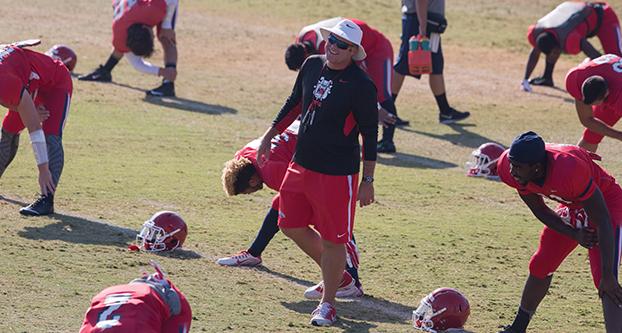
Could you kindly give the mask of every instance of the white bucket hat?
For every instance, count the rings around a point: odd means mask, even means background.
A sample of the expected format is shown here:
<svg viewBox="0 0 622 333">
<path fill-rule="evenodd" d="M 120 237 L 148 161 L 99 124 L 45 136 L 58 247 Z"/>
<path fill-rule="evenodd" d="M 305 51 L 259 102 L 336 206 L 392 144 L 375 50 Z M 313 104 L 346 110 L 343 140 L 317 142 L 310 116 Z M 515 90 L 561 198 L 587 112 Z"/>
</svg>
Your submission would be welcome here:
<svg viewBox="0 0 622 333">
<path fill-rule="evenodd" d="M 356 24 L 350 20 L 344 19 L 331 28 L 326 28 L 320 27 L 320 31 L 324 40 L 328 42 L 328 37 L 331 33 L 357 46 L 358 46 L 358 52 L 353 56 L 353 60 L 360 61 L 366 58 L 366 52 L 361 44 L 363 33 L 360 27 Z"/>
</svg>

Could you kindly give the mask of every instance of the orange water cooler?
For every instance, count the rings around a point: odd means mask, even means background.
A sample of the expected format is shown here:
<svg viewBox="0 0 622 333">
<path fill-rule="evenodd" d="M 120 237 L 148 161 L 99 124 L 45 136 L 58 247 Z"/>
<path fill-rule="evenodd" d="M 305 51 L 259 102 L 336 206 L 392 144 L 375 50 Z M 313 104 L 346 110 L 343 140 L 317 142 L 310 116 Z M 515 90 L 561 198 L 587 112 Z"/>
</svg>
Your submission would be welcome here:
<svg viewBox="0 0 622 333">
<path fill-rule="evenodd" d="M 409 40 L 408 62 L 409 66 L 409 72 L 413 75 L 430 74 L 432 71 L 432 64 L 430 44 L 430 40 L 424 36 L 419 35 L 417 36 L 412 36 Z"/>
</svg>

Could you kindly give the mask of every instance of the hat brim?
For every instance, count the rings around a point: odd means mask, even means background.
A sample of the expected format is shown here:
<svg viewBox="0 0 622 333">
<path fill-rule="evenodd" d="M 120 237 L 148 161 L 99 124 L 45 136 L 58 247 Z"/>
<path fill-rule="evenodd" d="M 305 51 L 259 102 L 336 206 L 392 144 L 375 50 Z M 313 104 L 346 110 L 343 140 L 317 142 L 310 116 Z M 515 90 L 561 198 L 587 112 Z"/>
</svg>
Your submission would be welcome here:
<svg viewBox="0 0 622 333">
<path fill-rule="evenodd" d="M 332 33 L 337 36 L 357 46 L 359 51 L 351 58 L 356 61 L 361 61 L 365 59 L 367 55 L 362 45 L 356 43 L 352 41 L 345 36 L 341 30 L 334 29 L 321 27 L 320 32 L 324 41 L 328 44 L 328 37 L 330 33 Z"/>
</svg>

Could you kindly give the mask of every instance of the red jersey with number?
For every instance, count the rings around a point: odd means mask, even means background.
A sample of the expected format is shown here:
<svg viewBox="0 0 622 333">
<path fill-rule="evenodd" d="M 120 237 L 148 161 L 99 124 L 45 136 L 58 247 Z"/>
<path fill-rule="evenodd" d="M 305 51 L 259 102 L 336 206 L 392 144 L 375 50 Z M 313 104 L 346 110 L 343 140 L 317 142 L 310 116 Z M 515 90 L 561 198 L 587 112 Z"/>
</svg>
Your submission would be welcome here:
<svg viewBox="0 0 622 333">
<path fill-rule="evenodd" d="M 64 83 L 68 72 L 61 62 L 41 53 L 11 45 L 6 45 L 0 49 L 0 104 L 10 109 L 16 109 L 20 102 L 23 90 L 25 90 L 34 95 L 39 88 L 53 87 L 58 83 Z"/>
<path fill-rule="evenodd" d="M 534 193 L 559 202 L 571 208 L 582 208 L 581 203 L 592 196 L 597 187 L 601 190 L 606 199 L 609 188 L 619 187 L 614 178 L 605 170 L 593 161 L 600 160 L 599 156 L 577 146 L 572 145 L 546 144 L 546 150 L 547 154 L 546 175 L 542 184 L 531 182 L 524 186 L 517 182 L 510 173 L 510 163 L 507 150 L 502 154 L 497 163 L 497 169 L 501 180 L 508 185 L 516 189 L 522 196 Z"/>
<path fill-rule="evenodd" d="M 344 18 L 339 17 L 325 20 L 303 28 L 296 40 L 297 43 L 301 43 L 307 41 L 312 43 L 320 54 L 324 54 L 326 41 L 324 41 L 319 29 L 320 27 L 325 28 L 331 28 Z M 361 44 L 368 55 L 372 55 L 376 47 L 376 43 L 380 40 L 386 39 L 386 37 L 380 32 L 370 27 L 366 22 L 356 19 L 351 18 L 349 19 L 360 27 L 363 33 Z"/>
<path fill-rule="evenodd" d="M 169 306 L 149 284 L 143 283 L 130 283 L 130 284 L 114 286 L 105 289 L 93 298 L 90 307 L 87 311 L 80 333 L 133 333 L 137 332 L 146 333 L 187 333 L 190 328 L 192 318 L 190 306 L 185 297 L 174 285 L 170 286 L 180 295 L 181 305 L 181 311 L 179 315 L 171 317 Z"/>
<path fill-rule="evenodd" d="M 165 0 L 113 0 L 113 7 L 114 11 L 112 29 L 113 34 L 112 43 L 115 51 L 125 53 L 130 52 L 130 49 L 126 46 L 127 38 L 127 30 L 132 24 L 140 23 L 151 27 L 158 26 L 164 19 L 166 15 L 167 4 Z"/>
<path fill-rule="evenodd" d="M 605 99 L 603 103 L 603 107 L 609 107 L 618 110 L 618 112 L 622 111 L 622 61 L 620 57 L 616 55 L 608 54 L 582 64 L 570 70 L 566 76 L 566 91 L 576 99 L 582 101 L 583 97 L 581 89 L 582 85 L 587 78 L 595 75 L 602 76 L 606 81 L 608 86 L 609 94 Z"/>
<path fill-rule="evenodd" d="M 247 158 L 252 162 L 266 186 L 278 192 L 283 179 L 296 148 L 298 127 L 294 127 L 290 126 L 286 131 L 274 137 L 271 142 L 271 150 L 269 159 L 261 168 L 257 162 L 257 150 L 261 140 L 255 140 L 249 143 L 235 154 L 236 159 L 243 157 Z"/>
</svg>

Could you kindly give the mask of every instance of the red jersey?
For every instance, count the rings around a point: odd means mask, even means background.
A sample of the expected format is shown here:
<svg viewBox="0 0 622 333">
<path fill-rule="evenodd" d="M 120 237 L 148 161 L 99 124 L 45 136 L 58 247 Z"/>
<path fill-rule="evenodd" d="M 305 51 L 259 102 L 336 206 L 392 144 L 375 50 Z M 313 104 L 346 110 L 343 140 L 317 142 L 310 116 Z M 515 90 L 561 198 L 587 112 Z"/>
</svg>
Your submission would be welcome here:
<svg viewBox="0 0 622 333">
<path fill-rule="evenodd" d="M 319 30 L 320 27 L 325 28 L 331 28 L 344 18 L 339 17 L 329 19 L 304 27 L 299 34 L 296 40 L 296 43 L 301 43 L 307 41 L 312 43 L 320 54 L 325 53 L 325 42 Z M 380 32 L 370 27 L 366 22 L 356 19 L 349 18 L 352 21 L 360 27 L 363 33 L 361 44 L 365 50 L 368 56 L 373 54 L 376 47 L 377 41 L 386 39 L 386 37 Z"/>
<path fill-rule="evenodd" d="M 131 52 L 126 45 L 127 37 L 127 30 L 132 24 L 140 23 L 151 27 L 158 26 L 164 19 L 166 15 L 167 5 L 165 0 L 113 0 L 113 7 L 114 11 L 112 29 L 113 34 L 112 43 L 115 51 L 124 53 Z"/>
<path fill-rule="evenodd" d="M 297 142 L 298 134 L 298 126 L 299 122 L 296 122 L 284 132 L 274 137 L 271 141 L 271 150 L 269 159 L 264 163 L 263 168 L 259 166 L 256 156 L 260 142 L 259 138 L 249 143 L 235 154 L 236 159 L 243 157 L 248 158 L 252 162 L 259 174 L 263 182 L 270 188 L 278 192 L 283 179 L 294 154 Z"/>
<path fill-rule="evenodd" d="M 622 60 L 619 56 L 607 54 L 580 65 L 570 70 L 566 76 L 566 91 L 576 99 L 582 101 L 583 99 L 581 88 L 585 80 L 591 76 L 598 75 L 603 77 L 606 81 L 608 86 L 609 94 L 603 102 L 603 106 L 622 111 Z"/>
<path fill-rule="evenodd" d="M 138 282 L 106 288 L 92 299 L 91 305 L 86 314 L 80 333 L 132 333 L 136 332 L 149 333 L 185 333 L 189 332 L 192 316 L 189 304 L 184 295 L 171 283 L 172 289 L 176 291 L 180 298 L 181 312 L 177 315 L 171 317 L 170 307 L 157 291 L 148 284 Z"/>
<path fill-rule="evenodd" d="M 520 185 L 510 174 L 510 163 L 507 150 L 502 154 L 497 163 L 498 174 L 503 182 L 517 190 L 519 194 L 524 195 L 535 193 L 561 203 L 573 209 L 582 207 L 581 202 L 591 197 L 598 187 L 606 198 L 610 187 L 619 187 L 613 177 L 605 170 L 593 161 L 600 160 L 599 156 L 577 146 L 570 145 L 546 144 L 546 150 L 547 154 L 546 173 L 543 184 L 537 184 L 531 181 L 525 186 Z"/>
<path fill-rule="evenodd" d="M 69 75 L 68 71 L 61 61 L 53 59 L 45 54 L 11 45 L 6 45 L 0 49 L 0 104 L 10 109 L 14 109 L 19 105 L 24 89 L 34 96 L 39 88 L 45 88 L 54 87 L 58 84 L 65 83 L 65 79 Z"/>
</svg>

